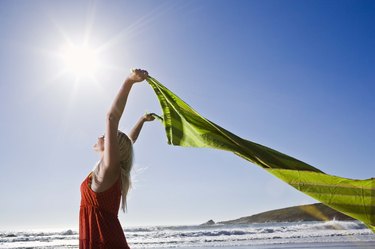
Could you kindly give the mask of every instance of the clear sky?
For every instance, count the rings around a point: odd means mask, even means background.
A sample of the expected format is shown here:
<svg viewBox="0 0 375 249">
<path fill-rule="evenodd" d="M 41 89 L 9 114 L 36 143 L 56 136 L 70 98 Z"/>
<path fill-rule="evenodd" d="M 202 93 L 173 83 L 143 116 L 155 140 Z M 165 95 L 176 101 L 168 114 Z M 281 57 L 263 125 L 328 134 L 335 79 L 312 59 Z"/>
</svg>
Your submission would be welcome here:
<svg viewBox="0 0 375 249">
<path fill-rule="evenodd" d="M 375 129 L 375 2 L 354 0 L 294 1 L 46 1 L 4 1 L 0 2 L 0 154 L 0 229 L 53 228 L 69 228 L 77 230 L 80 197 L 79 186 L 100 157 L 91 149 L 97 138 L 103 133 L 106 113 L 130 68 L 138 67 L 145 69 L 207 118 L 241 137 L 270 147 L 295 157 L 333 175 L 359 179 L 374 177 Z M 208 149 L 181 148 L 167 145 L 163 127 L 157 121 L 146 124 L 135 147 L 134 187 L 129 196 L 128 212 L 119 216 L 123 226 L 197 224 L 213 219 L 219 221 L 237 218 L 272 209 L 316 202 L 260 168 L 230 153 Z M 162 113 L 151 87 L 144 83 L 133 88 L 120 126 L 126 133 L 145 111 Z M 95 51 L 99 63 L 87 74 L 79 74 L 70 66 L 64 48 L 68 45 L 78 47 L 85 45 Z"/>
</svg>

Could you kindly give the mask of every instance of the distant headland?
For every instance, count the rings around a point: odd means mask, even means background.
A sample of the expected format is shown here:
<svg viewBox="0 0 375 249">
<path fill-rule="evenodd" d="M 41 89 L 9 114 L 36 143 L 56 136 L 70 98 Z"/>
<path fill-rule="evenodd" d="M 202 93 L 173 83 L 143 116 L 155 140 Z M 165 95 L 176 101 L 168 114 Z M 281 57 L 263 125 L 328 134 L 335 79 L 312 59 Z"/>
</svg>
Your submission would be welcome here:
<svg viewBox="0 0 375 249">
<path fill-rule="evenodd" d="M 321 203 L 317 203 L 313 204 L 296 206 L 263 212 L 261 213 L 232 220 L 216 222 L 210 220 L 200 225 L 228 224 L 247 224 L 256 223 L 279 222 L 289 222 L 312 221 L 326 221 L 335 219 L 336 220 L 354 220 L 354 219 L 331 208 Z"/>
</svg>

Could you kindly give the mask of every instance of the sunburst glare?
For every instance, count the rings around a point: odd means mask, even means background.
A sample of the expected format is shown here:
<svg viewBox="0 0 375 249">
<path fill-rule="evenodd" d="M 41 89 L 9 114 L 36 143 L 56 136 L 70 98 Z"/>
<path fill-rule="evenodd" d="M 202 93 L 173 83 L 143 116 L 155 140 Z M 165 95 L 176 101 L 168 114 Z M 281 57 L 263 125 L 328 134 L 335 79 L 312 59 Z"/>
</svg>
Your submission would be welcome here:
<svg viewBox="0 0 375 249">
<path fill-rule="evenodd" d="M 64 46 L 61 52 L 61 55 L 63 59 L 66 71 L 70 72 L 78 78 L 85 77 L 92 77 L 97 72 L 98 68 L 98 56 L 96 50 L 86 45 L 79 46 L 70 44 Z"/>
</svg>

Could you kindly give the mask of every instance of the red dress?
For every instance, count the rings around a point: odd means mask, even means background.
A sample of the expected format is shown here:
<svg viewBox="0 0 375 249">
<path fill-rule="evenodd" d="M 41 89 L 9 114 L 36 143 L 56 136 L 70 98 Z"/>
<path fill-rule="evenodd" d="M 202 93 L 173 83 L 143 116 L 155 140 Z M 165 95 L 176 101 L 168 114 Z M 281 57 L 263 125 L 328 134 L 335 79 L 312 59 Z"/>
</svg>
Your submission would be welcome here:
<svg viewBox="0 0 375 249">
<path fill-rule="evenodd" d="M 103 192 L 97 193 L 92 190 L 89 185 L 91 179 L 90 174 L 83 182 L 80 187 L 81 193 L 81 199 L 79 221 L 79 249 L 129 249 L 123 230 L 118 219 L 118 213 L 121 197 L 121 177 L 107 190 Z"/>
</svg>

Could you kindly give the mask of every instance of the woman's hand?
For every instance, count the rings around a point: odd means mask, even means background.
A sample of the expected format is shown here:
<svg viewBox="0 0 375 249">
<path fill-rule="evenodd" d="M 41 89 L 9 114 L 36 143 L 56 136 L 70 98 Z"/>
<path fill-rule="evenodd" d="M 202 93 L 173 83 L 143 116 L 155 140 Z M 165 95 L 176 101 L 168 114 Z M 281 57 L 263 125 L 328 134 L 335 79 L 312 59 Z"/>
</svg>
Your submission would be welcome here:
<svg viewBox="0 0 375 249">
<path fill-rule="evenodd" d="M 147 78 L 148 76 L 148 72 L 146 70 L 138 69 L 132 69 L 132 71 L 130 75 L 128 77 L 126 81 L 131 82 L 129 83 L 134 83 L 141 82 Z"/>
<path fill-rule="evenodd" d="M 155 117 L 151 114 L 153 113 L 146 113 L 148 114 L 144 114 L 142 118 L 144 119 L 142 120 L 146 122 L 155 120 Z"/>
<path fill-rule="evenodd" d="M 142 115 L 132 129 L 129 134 L 129 136 L 133 143 L 135 143 L 139 135 L 144 123 L 149 121 L 153 121 L 155 118 L 156 117 L 152 116 L 152 113 L 148 113 L 143 115 Z"/>
</svg>

